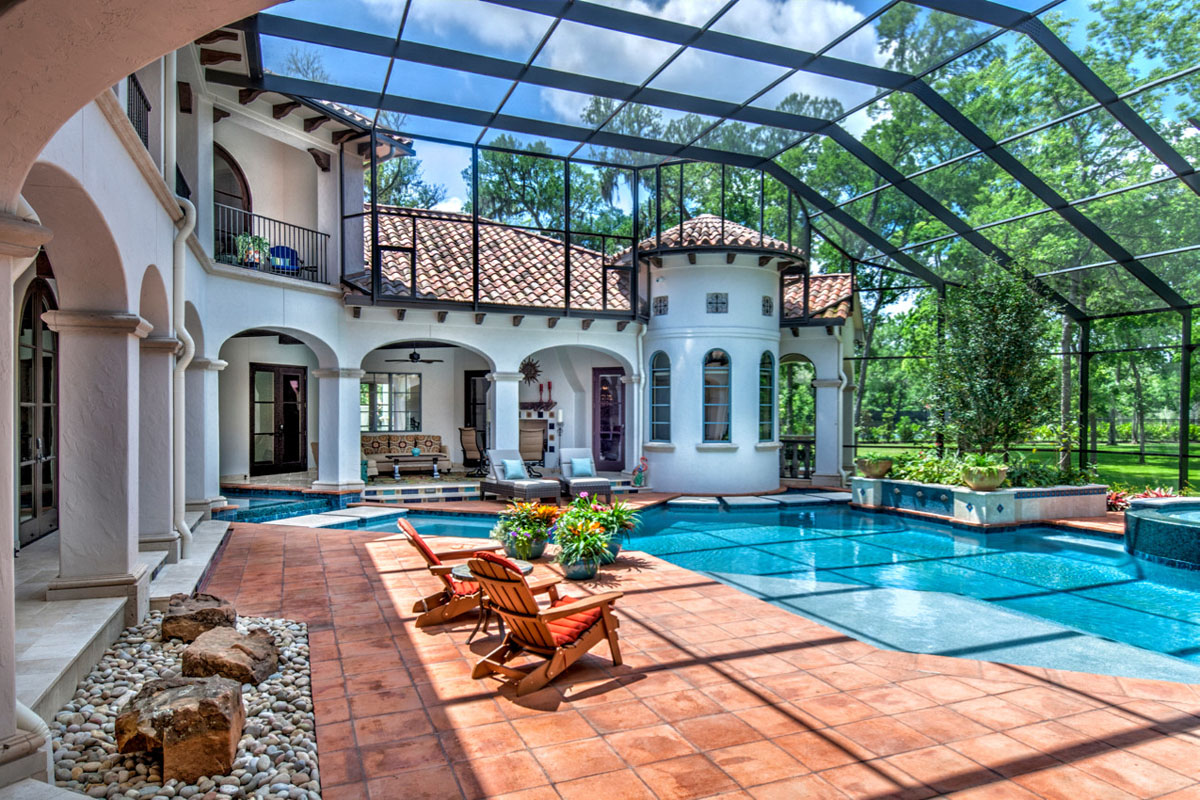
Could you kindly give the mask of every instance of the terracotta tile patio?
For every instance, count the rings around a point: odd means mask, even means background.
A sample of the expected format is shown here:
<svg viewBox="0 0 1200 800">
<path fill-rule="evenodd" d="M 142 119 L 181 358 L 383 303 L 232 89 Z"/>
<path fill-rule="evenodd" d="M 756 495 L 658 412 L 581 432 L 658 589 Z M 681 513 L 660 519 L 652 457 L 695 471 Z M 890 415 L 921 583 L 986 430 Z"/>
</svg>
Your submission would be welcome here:
<svg viewBox="0 0 1200 800">
<path fill-rule="evenodd" d="M 1200 798 L 1200 687 L 882 651 L 691 572 L 639 553 L 628 554 L 592 584 L 569 587 L 572 593 L 621 589 L 626 593 L 618 608 L 625 665 L 614 669 L 603 644 L 550 687 L 518 701 L 491 682 L 470 680 L 472 661 L 497 643 L 495 636 L 466 644 L 474 618 L 438 630 L 413 627 L 412 601 L 436 588 L 405 541 L 386 534 L 238 524 L 206 588 L 236 601 L 240 613 L 285 616 L 309 622 L 321 777 L 326 800 L 445 798 L 774 798 L 1117 798 Z"/>
</svg>

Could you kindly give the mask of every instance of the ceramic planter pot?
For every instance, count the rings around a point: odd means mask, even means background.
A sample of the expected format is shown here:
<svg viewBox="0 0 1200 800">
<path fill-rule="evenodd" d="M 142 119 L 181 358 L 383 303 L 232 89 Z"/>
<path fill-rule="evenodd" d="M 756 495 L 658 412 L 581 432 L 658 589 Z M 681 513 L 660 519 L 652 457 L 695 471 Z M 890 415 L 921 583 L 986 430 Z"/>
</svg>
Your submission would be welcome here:
<svg viewBox="0 0 1200 800">
<path fill-rule="evenodd" d="M 892 459 L 880 459 L 876 460 L 861 458 L 855 460 L 856 469 L 867 478 L 876 479 L 882 478 L 889 472 L 893 465 Z"/>
<path fill-rule="evenodd" d="M 567 579 L 576 581 L 592 579 L 597 575 L 600 564 L 598 560 L 586 560 L 563 565 L 564 574 Z"/>
<path fill-rule="evenodd" d="M 510 558 L 514 558 L 531 561 L 542 557 L 547 544 L 546 540 L 541 540 L 532 544 L 528 555 L 523 555 L 519 553 L 513 545 L 509 543 L 504 544 L 505 554 Z"/>
<path fill-rule="evenodd" d="M 985 492 L 996 491 L 1005 480 L 1007 473 L 1007 465 L 995 469 L 989 468 L 967 467 L 963 468 L 963 479 L 969 488 L 975 491 Z"/>
<path fill-rule="evenodd" d="M 619 538 L 613 537 L 608 544 L 608 554 L 600 559 L 601 564 L 609 564 L 614 563 L 621 549 L 622 544 Z"/>
</svg>

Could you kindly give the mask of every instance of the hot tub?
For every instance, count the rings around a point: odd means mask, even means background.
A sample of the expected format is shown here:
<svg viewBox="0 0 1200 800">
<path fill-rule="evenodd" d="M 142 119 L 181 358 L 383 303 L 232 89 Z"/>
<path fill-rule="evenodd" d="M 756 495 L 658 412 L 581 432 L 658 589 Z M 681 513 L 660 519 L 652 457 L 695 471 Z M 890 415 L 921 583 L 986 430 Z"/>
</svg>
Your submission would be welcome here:
<svg viewBox="0 0 1200 800">
<path fill-rule="evenodd" d="M 1186 498 L 1162 498 L 1158 499 L 1135 500 L 1125 515 L 1125 549 L 1135 557 L 1180 568 L 1200 570 L 1200 499 Z"/>
</svg>

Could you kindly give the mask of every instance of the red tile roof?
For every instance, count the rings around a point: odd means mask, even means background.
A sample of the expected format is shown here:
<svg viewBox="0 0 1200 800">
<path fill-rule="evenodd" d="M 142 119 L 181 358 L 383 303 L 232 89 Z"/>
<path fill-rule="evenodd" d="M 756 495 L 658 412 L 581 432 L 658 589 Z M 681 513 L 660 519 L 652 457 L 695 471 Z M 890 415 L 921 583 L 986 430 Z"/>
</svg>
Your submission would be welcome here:
<svg viewBox="0 0 1200 800">
<path fill-rule="evenodd" d="M 716 215 L 706 213 L 698 215 L 661 233 L 661 248 L 682 249 L 705 247 L 727 247 L 777 251 L 802 257 L 803 253 L 799 248 L 789 246 L 787 242 L 770 236 L 763 235 L 759 231 Z M 658 250 L 660 246 L 658 237 L 650 237 L 639 243 L 639 252 Z M 626 250 L 621 256 L 628 256 Z"/>
<path fill-rule="evenodd" d="M 472 302 L 472 217 L 463 213 L 380 206 L 379 246 L 405 249 L 381 252 L 383 297 L 406 297 L 409 293 L 414 227 L 416 239 L 417 289 L 419 297 L 433 300 Z M 502 225 L 481 218 L 479 230 L 480 264 L 480 303 L 552 308 L 564 306 L 564 248 L 561 240 L 530 230 Z M 605 257 L 598 251 L 574 244 L 571 248 L 572 309 L 599 310 L 603 308 L 601 273 Z M 813 318 L 848 318 L 852 309 L 852 282 L 849 274 L 812 275 L 809 302 Z M 664 248 L 670 241 L 676 247 L 719 246 L 721 233 L 720 217 L 701 215 L 684 223 L 680 239 L 680 225 L 663 233 Z M 726 220 L 724 231 L 726 245 L 801 254 L 781 240 L 759 236 L 757 231 Z M 608 310 L 630 310 L 630 280 L 628 270 L 608 270 Z M 784 316 L 799 316 L 803 290 L 801 283 L 786 287 L 784 298 Z M 366 272 L 346 277 L 365 292 L 370 290 L 370 274 Z M 370 215 L 364 216 L 366 260 L 370 261 Z M 639 244 L 642 249 L 656 246 L 652 238 Z M 607 258 L 610 266 L 629 250 Z"/>
<path fill-rule="evenodd" d="M 480 303 L 561 308 L 564 304 L 565 265 L 563 241 L 537 232 L 482 220 L 479 229 Z M 472 221 L 471 214 L 380 206 L 379 239 L 380 247 L 412 248 L 414 226 L 416 239 L 417 291 L 420 298 L 472 302 Z M 603 257 L 601 252 L 574 244 L 571 248 L 571 308 L 594 311 L 604 309 L 601 276 Z M 412 273 L 409 251 L 382 251 L 384 296 L 407 296 Z M 630 281 L 627 270 L 608 271 L 608 310 L 630 310 Z M 370 289 L 368 273 L 347 278 L 366 291 Z M 363 217 L 366 230 L 366 257 L 369 264 L 370 216 Z"/>
<path fill-rule="evenodd" d="M 809 315 L 814 318 L 847 319 L 853 311 L 853 276 L 845 272 L 832 274 L 815 274 L 810 276 L 809 295 Z M 803 282 L 799 280 L 784 287 L 784 318 L 799 317 L 803 303 Z"/>
</svg>

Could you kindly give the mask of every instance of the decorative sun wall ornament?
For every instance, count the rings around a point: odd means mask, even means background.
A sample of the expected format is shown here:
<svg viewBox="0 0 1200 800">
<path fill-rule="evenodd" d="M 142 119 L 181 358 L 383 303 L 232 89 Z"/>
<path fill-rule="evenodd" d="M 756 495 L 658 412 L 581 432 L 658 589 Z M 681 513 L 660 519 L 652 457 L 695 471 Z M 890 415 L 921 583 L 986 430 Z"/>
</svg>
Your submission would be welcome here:
<svg viewBox="0 0 1200 800">
<path fill-rule="evenodd" d="M 530 384 L 536 382 L 541 374 L 540 364 L 530 357 L 527 357 L 519 366 L 519 370 L 523 377 L 525 383 Z"/>
</svg>

